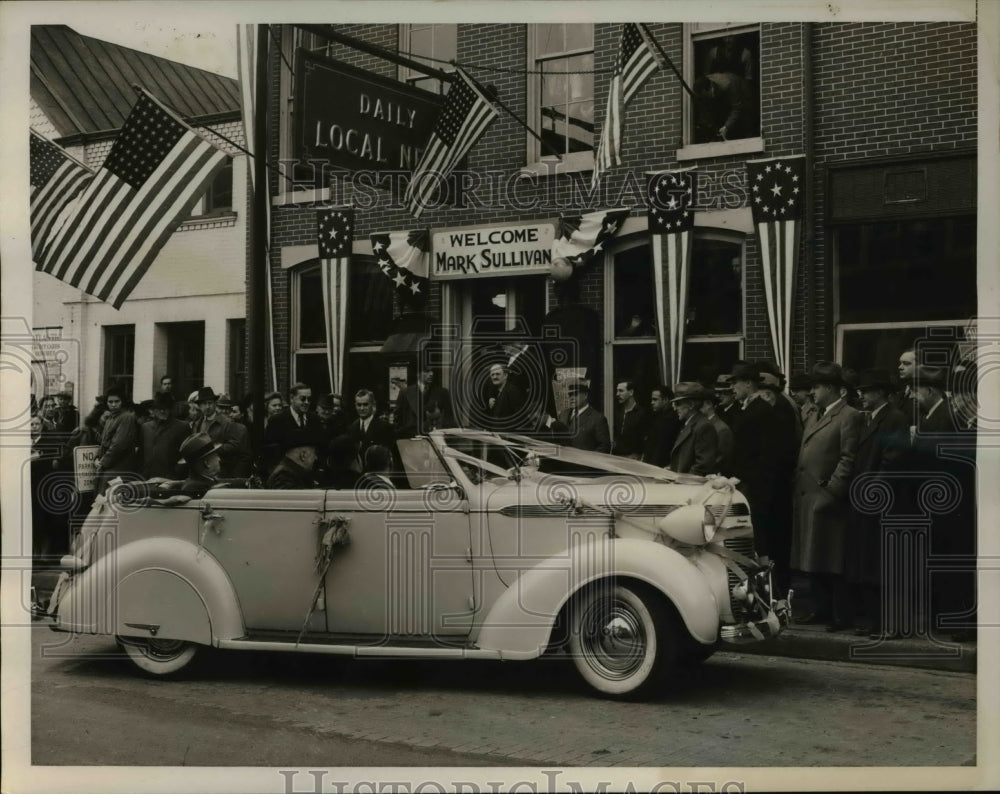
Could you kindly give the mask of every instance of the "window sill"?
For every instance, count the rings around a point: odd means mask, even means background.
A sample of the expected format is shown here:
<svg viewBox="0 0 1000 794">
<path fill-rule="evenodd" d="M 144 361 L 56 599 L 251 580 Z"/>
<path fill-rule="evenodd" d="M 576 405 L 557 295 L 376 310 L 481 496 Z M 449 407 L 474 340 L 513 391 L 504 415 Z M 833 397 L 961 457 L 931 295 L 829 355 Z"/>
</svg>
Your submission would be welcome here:
<svg viewBox="0 0 1000 794">
<path fill-rule="evenodd" d="M 178 228 L 178 231 L 182 231 L 207 228 L 214 228 L 227 227 L 235 225 L 237 218 L 237 213 L 232 211 L 227 211 L 206 215 L 202 215 L 190 217 L 184 220 Z"/>
<path fill-rule="evenodd" d="M 765 142 L 763 138 L 757 137 L 726 141 L 688 145 L 676 151 L 677 161 L 687 161 L 699 159 L 751 153 L 765 152 Z"/>
<path fill-rule="evenodd" d="M 594 156 L 592 152 L 581 152 L 564 155 L 558 160 L 553 157 L 548 157 L 528 164 L 520 169 L 521 174 L 544 177 L 573 172 L 590 171 L 594 170 Z"/>
</svg>

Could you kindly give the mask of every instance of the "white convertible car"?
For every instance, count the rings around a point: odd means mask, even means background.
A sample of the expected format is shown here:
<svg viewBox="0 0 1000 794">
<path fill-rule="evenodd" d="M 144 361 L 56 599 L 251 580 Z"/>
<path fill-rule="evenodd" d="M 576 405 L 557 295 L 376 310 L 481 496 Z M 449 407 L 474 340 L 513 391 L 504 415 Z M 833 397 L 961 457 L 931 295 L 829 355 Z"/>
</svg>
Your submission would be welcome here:
<svg viewBox="0 0 1000 794">
<path fill-rule="evenodd" d="M 192 499 L 166 482 L 114 486 L 90 514 L 50 601 L 48 611 L 54 631 L 114 636 L 132 661 L 148 674 L 167 675 L 185 668 L 202 646 L 382 657 L 530 660 L 548 652 L 568 656 L 583 679 L 601 695 L 633 699 L 653 694 L 672 666 L 707 657 L 720 643 L 758 642 L 780 632 L 788 620 L 788 603 L 771 594 L 770 567 L 754 556 L 751 518 L 745 499 L 728 479 L 682 475 L 624 458 L 576 450 L 523 437 L 464 430 L 438 430 L 427 436 L 397 442 L 402 468 L 393 487 L 367 490 L 276 490 L 223 487 Z"/>
</svg>

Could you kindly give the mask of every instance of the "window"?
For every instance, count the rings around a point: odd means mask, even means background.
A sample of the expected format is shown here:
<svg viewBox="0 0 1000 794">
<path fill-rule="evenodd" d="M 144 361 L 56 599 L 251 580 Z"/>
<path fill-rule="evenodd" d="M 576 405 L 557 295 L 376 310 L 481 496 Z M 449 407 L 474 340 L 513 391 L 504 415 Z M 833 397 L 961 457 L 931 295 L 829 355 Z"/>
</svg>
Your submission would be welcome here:
<svg viewBox="0 0 1000 794">
<path fill-rule="evenodd" d="M 133 393 L 135 330 L 135 325 L 113 325 L 104 327 L 104 392 L 115 386 L 124 390 L 128 399 L 131 400 Z"/>
<path fill-rule="evenodd" d="M 531 75 L 529 101 L 532 128 L 539 131 L 546 146 L 541 145 L 533 136 L 529 136 L 528 163 L 538 163 L 544 155 L 561 154 L 566 169 L 581 170 L 593 167 L 594 133 L 594 63 L 593 24 L 529 24 L 528 49 Z"/>
<path fill-rule="evenodd" d="M 327 356 L 321 271 L 318 264 L 308 264 L 292 273 L 292 336 L 291 343 L 294 366 L 292 380 L 307 383 L 319 393 L 326 389 L 330 381 Z"/>
<path fill-rule="evenodd" d="M 347 398 L 361 388 L 371 389 L 376 395 L 378 414 L 388 409 L 389 386 L 388 365 L 381 353 L 393 315 L 393 282 L 381 272 L 374 256 L 354 254 L 350 267 L 348 342 L 345 370 L 345 403 L 353 407 L 353 397 Z"/>
<path fill-rule="evenodd" d="M 695 96 L 693 100 L 685 91 L 686 143 L 695 145 L 714 144 L 704 155 L 762 150 L 760 118 L 760 26 L 735 26 L 712 23 L 688 24 L 685 45 L 686 79 Z"/>
<path fill-rule="evenodd" d="M 695 381 L 711 370 L 716 374 L 728 370 L 740 357 L 743 335 L 743 298 L 744 236 L 702 231 L 693 239 L 689 277 L 689 286 L 685 326 L 685 341 L 682 359 L 682 378 Z"/>
<path fill-rule="evenodd" d="M 229 157 L 224 165 L 216 175 L 205 194 L 195 206 L 191 213 L 191 217 L 201 217 L 233 213 L 233 159 Z"/>
<path fill-rule="evenodd" d="M 227 323 L 228 349 L 229 348 L 227 388 L 233 400 L 240 400 L 247 392 L 246 329 L 246 319 L 229 319 Z"/>
<path fill-rule="evenodd" d="M 403 54 L 438 70 L 450 72 L 455 68 L 446 62 L 457 58 L 457 24 L 431 24 L 415 23 L 400 25 L 399 36 L 400 50 Z M 399 79 L 411 85 L 436 93 L 443 93 L 440 79 L 406 67 L 400 67 Z"/>
<path fill-rule="evenodd" d="M 838 323 L 904 322 L 936 321 L 970 317 L 977 312 L 976 257 L 976 217 L 971 215 L 945 218 L 931 218 L 863 223 L 836 227 L 835 234 L 836 277 L 838 289 Z"/>
<path fill-rule="evenodd" d="M 636 388 L 636 400 L 647 406 L 651 390 L 660 383 L 661 378 L 658 345 L 652 255 L 647 243 L 614 252 L 611 257 L 613 263 L 606 267 L 606 289 L 610 295 L 613 308 L 606 321 L 606 334 L 611 343 L 607 347 L 610 357 L 605 363 L 605 372 L 611 372 L 604 385 L 604 406 L 615 406 L 614 390 L 617 383 L 627 380 L 634 381 Z"/>
</svg>

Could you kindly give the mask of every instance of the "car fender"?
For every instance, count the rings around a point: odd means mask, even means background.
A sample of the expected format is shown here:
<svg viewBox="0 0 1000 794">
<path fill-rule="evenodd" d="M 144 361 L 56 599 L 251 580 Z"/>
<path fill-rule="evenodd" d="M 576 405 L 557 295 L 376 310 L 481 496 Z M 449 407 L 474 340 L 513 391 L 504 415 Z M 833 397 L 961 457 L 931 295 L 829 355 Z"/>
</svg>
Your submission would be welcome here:
<svg viewBox="0 0 1000 794">
<path fill-rule="evenodd" d="M 244 630 L 241 610 L 230 580 L 218 561 L 199 546 L 180 539 L 159 537 L 131 542 L 105 555 L 72 580 L 58 600 L 55 629 L 82 633 L 183 639 L 207 644 L 243 636 Z"/>
<path fill-rule="evenodd" d="M 717 639 L 720 615 L 716 597 L 702 570 L 675 550 L 646 540 L 606 537 L 583 552 L 575 548 L 547 559 L 522 573 L 496 601 L 483 620 L 476 642 L 478 648 L 499 651 L 507 658 L 532 658 L 541 654 L 547 646 L 556 616 L 569 599 L 589 583 L 611 576 L 632 578 L 644 582 L 659 591 L 672 602 L 690 635 L 700 643 L 711 644 Z"/>
</svg>

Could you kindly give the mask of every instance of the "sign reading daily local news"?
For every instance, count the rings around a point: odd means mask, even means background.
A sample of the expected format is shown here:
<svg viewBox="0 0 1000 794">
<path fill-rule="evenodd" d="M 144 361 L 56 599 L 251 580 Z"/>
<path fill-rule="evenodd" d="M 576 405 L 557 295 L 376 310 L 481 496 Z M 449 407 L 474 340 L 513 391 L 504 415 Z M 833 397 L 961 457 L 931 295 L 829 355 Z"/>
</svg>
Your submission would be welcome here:
<svg viewBox="0 0 1000 794">
<path fill-rule="evenodd" d="M 555 226 L 549 222 L 518 226 L 501 226 L 455 229 L 434 233 L 433 238 L 431 278 L 444 280 L 482 277 L 547 274 L 551 266 Z"/>
<path fill-rule="evenodd" d="M 74 447 L 74 472 L 76 489 L 80 492 L 89 492 L 95 489 L 97 476 L 96 459 L 100 448 L 97 444 Z"/>
</svg>

